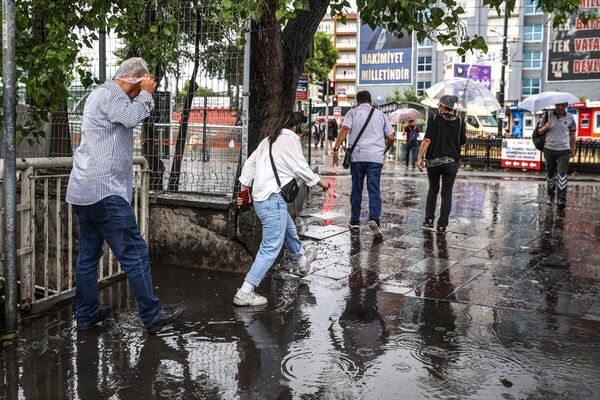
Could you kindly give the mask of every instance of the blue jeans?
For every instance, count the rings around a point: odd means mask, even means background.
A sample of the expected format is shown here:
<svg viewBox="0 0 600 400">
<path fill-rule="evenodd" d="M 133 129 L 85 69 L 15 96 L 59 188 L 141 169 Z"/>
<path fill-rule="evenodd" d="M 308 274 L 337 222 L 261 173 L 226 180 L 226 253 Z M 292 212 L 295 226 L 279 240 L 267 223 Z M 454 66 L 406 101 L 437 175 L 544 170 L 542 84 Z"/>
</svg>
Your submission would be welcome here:
<svg viewBox="0 0 600 400">
<path fill-rule="evenodd" d="M 287 204 L 280 193 L 273 193 L 269 198 L 263 201 L 254 201 L 254 207 L 255 211 L 261 222 L 262 228 L 262 240 L 254 262 L 250 270 L 247 274 L 245 280 L 256 287 L 258 286 L 277 258 L 284 244 L 291 257 L 298 260 L 304 253 L 304 250 L 298 236 L 296 227 L 288 212 Z"/>
<path fill-rule="evenodd" d="M 413 142 L 414 143 L 407 142 L 405 146 L 405 163 L 406 167 L 408 167 L 411 156 L 412 156 L 412 165 L 413 169 L 416 165 L 416 162 L 417 150 L 419 146 L 417 141 Z"/>
<path fill-rule="evenodd" d="M 374 220 L 379 224 L 382 204 L 380 189 L 380 181 L 383 164 L 372 162 L 352 162 L 350 168 L 352 179 L 352 187 L 350 199 L 351 207 L 351 224 L 358 224 L 360 220 L 362 197 L 365 176 L 367 179 L 367 185 L 369 201 L 369 221 Z"/>
<path fill-rule="evenodd" d="M 151 326 L 160 314 L 162 307 L 158 297 L 154 294 L 150 270 L 148 247 L 138 228 L 131 206 L 125 199 L 119 196 L 109 196 L 92 205 L 83 206 L 73 205 L 79 224 L 79 252 L 76 271 L 76 318 L 78 326 L 87 326 L 93 322 L 97 315 L 98 309 L 98 288 L 97 277 L 98 263 L 102 255 L 102 247 L 105 240 L 121 264 L 137 302 L 139 313 L 145 327 Z"/>
</svg>

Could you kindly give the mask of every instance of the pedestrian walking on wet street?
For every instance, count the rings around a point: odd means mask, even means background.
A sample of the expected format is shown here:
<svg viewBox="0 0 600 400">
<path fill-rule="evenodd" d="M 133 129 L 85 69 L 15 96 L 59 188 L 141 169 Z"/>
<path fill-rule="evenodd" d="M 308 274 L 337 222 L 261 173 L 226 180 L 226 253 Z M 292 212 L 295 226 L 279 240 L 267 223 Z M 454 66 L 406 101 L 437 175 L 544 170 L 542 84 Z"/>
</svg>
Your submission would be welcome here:
<svg viewBox="0 0 600 400">
<path fill-rule="evenodd" d="M 348 149 L 351 153 L 350 171 L 352 178 L 352 188 L 350 200 L 351 204 L 351 215 L 349 226 L 353 234 L 358 234 L 360 230 L 360 219 L 363 187 L 366 176 L 369 204 L 369 226 L 376 237 L 382 237 L 382 232 L 380 228 L 380 217 L 382 205 L 380 187 L 381 173 L 384 161 L 384 155 L 393 145 L 395 140 L 394 131 L 387 117 L 383 113 L 372 106 L 371 94 L 367 91 L 359 91 L 356 96 L 358 106 L 347 113 L 333 150 L 333 166 L 340 165 L 339 148 L 348 136 Z"/>
<path fill-rule="evenodd" d="M 404 130 L 406 136 L 405 159 L 405 164 L 408 169 L 410 159 L 412 159 L 412 168 L 414 169 L 416 165 L 417 152 L 418 148 L 419 130 L 415 124 L 414 120 L 409 120 L 407 125 Z"/>
<path fill-rule="evenodd" d="M 295 197 L 293 188 L 296 184 L 295 179 L 301 179 L 310 187 L 318 185 L 325 190 L 329 189 L 330 184 L 313 172 L 304 157 L 299 137 L 299 128 L 306 119 L 301 113 L 289 111 L 284 115 L 282 129 L 274 132 L 262 141 L 244 164 L 239 180 L 243 186 L 237 200 L 238 207 L 253 200 L 255 212 L 262 224 L 262 240 L 254 262 L 246 276 L 242 286 L 235 295 L 233 301 L 237 306 L 257 306 L 267 304 L 267 299 L 255 293 L 255 289 L 261 282 L 279 255 L 283 246 L 296 263 L 295 272 L 303 276 L 310 272 L 310 265 L 317 255 L 315 247 L 304 248 L 299 239 L 295 225 L 288 212 L 287 202 L 293 201 L 291 197 Z M 248 193 L 252 186 L 252 196 Z"/>
<path fill-rule="evenodd" d="M 566 207 L 567 183 L 567 179 L 569 159 L 575 156 L 576 152 L 576 124 L 573 116 L 565 111 L 568 104 L 564 103 L 555 105 L 555 110 L 548 112 L 547 118 L 544 118 L 545 124 L 538 129 L 539 134 L 545 135 L 544 147 L 543 151 L 546 162 L 547 170 L 547 191 L 550 202 L 555 203 L 559 209 Z"/>
<path fill-rule="evenodd" d="M 429 187 L 426 203 L 426 214 L 423 228 L 431 230 L 434 226 L 437 197 L 440 190 L 440 178 L 441 180 L 441 203 L 440 216 L 437 223 L 437 232 L 445 235 L 452 206 L 452 192 L 455 179 L 459 168 L 461 147 L 466 144 L 466 131 L 463 119 L 457 116 L 455 109 L 458 97 L 445 95 L 441 97 L 438 106 L 438 113 L 429 118 L 424 139 L 419 149 L 418 162 L 418 168 L 422 172 L 426 164 Z"/>
<path fill-rule="evenodd" d="M 92 92 L 86 102 L 83 115 L 81 144 L 75 152 L 65 200 L 72 205 L 79 222 L 79 253 L 76 269 L 76 320 L 78 330 L 88 330 L 109 317 L 113 313 L 109 306 L 99 306 L 97 275 L 98 264 L 103 252 L 103 244 L 105 240 L 121 264 L 137 302 L 139 313 L 144 325 L 150 333 L 155 333 L 163 326 L 175 320 L 185 309 L 185 305 L 163 306 L 153 290 L 149 259 L 148 247 L 139 230 L 131 205 L 133 185 L 133 165 L 132 140 L 133 128 L 150 115 L 153 104 L 152 96 L 158 84 L 149 73 L 146 62 L 140 58 L 130 58 L 122 63 L 113 80 L 104 83 Z"/>
</svg>

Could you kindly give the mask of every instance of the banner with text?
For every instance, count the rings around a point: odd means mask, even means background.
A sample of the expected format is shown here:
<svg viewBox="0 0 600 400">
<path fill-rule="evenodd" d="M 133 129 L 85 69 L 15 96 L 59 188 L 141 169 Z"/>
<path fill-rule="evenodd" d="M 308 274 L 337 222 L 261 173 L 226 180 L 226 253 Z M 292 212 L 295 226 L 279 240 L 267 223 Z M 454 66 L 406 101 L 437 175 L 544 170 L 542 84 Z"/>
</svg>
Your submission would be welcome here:
<svg viewBox="0 0 600 400">
<path fill-rule="evenodd" d="M 402 38 L 398 38 L 385 29 L 377 28 L 374 32 L 368 25 L 364 24 L 360 26 L 359 41 L 359 85 L 385 85 L 408 84 L 412 84 L 412 35 L 406 33 Z"/>
<path fill-rule="evenodd" d="M 551 31 L 550 36 L 548 54 L 548 81 L 595 80 L 600 79 L 600 0 L 579 0 L 581 10 L 595 11 L 597 17 L 584 24 L 576 15 L 571 15 L 567 22 Z"/>
<path fill-rule="evenodd" d="M 505 168 L 513 168 L 539 170 L 541 169 L 541 152 L 536 149 L 531 139 L 504 139 L 502 143 L 501 162 L 501 166 Z"/>
<path fill-rule="evenodd" d="M 492 67 L 483 65 L 458 64 L 454 64 L 454 77 L 468 78 L 478 82 L 482 84 L 489 90 L 491 87 L 491 79 Z"/>
<path fill-rule="evenodd" d="M 298 82 L 295 97 L 296 101 L 308 100 L 308 75 L 306 74 L 301 74 L 298 79 Z"/>
</svg>

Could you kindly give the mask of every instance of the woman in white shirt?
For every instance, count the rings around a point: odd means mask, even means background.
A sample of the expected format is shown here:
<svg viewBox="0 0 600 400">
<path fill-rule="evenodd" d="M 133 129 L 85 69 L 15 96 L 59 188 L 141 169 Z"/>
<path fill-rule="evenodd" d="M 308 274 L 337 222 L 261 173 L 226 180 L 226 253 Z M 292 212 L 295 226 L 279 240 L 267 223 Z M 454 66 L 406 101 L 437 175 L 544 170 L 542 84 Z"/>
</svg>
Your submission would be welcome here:
<svg viewBox="0 0 600 400">
<path fill-rule="evenodd" d="M 272 141 L 272 154 L 282 188 L 294 178 L 304 181 L 309 187 L 318 185 L 326 191 L 330 186 L 328 181 L 322 179 L 311 170 L 303 155 L 300 138 L 297 133 L 301 124 L 307 120 L 305 116 L 297 112 L 287 112 L 282 129 L 273 133 L 262 141 L 244 164 L 240 178 L 242 190 L 238 199 L 238 207 L 245 202 L 244 195 L 252 185 L 252 194 L 255 211 L 262 224 L 262 240 L 254 262 L 243 284 L 234 297 L 234 304 L 241 306 L 254 306 L 267 304 L 267 299 L 255 293 L 254 288 L 258 286 L 271 267 L 284 246 L 297 264 L 296 272 L 303 275 L 310 271 L 310 263 L 316 258 L 316 250 L 313 246 L 304 249 L 299 239 L 295 225 L 288 212 L 287 204 L 282 195 L 274 174 L 269 155 L 269 146 Z"/>
</svg>

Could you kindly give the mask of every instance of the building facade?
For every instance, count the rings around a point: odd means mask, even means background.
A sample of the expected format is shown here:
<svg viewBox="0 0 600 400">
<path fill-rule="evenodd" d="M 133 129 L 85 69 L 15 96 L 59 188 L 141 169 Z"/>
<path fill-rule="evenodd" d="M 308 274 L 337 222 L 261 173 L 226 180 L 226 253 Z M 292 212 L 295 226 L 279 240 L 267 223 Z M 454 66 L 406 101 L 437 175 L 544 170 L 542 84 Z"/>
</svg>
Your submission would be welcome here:
<svg viewBox="0 0 600 400">
<path fill-rule="evenodd" d="M 516 0 L 515 9 L 508 19 L 506 76 L 505 81 L 505 100 L 507 104 L 515 104 L 527 96 L 544 91 L 566 91 L 580 97 L 595 100 L 600 99 L 600 17 L 584 25 L 574 17 L 564 26 L 553 29 L 551 16 L 538 8 L 535 0 Z M 355 13 L 348 14 L 346 25 L 337 17 L 326 16 L 318 29 L 330 35 L 341 55 L 329 79 L 336 81 L 336 93 L 345 92 L 347 101 L 352 102 L 357 90 L 370 90 L 376 103 L 382 103 L 397 90 L 402 91 L 412 87 L 419 95 L 435 83 L 458 75 L 460 71 L 464 73 L 476 70 L 485 76 L 479 78 L 496 94 L 500 89 L 504 27 L 504 8 L 498 11 L 483 4 L 483 0 L 462 0 L 456 4 L 465 10 L 463 21 L 470 36 L 478 35 L 485 38 L 488 46 L 487 54 L 479 51 L 459 56 L 456 47 L 442 45 L 428 38 L 420 44 L 412 36 L 410 82 L 396 83 L 361 83 L 359 78 L 362 63 L 361 54 L 370 39 L 361 38 L 362 29 L 359 16 Z M 600 0 L 580 0 L 580 7 L 600 11 Z"/>
</svg>

